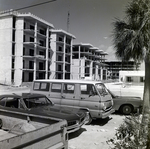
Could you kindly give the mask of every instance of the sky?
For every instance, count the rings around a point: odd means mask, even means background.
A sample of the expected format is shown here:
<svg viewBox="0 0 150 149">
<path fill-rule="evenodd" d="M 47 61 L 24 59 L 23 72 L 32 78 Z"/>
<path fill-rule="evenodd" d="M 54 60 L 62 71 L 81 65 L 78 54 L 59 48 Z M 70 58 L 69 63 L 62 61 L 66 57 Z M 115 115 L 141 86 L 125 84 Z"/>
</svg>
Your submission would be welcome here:
<svg viewBox="0 0 150 149">
<path fill-rule="evenodd" d="M 73 43 L 89 43 L 98 48 L 108 53 L 107 59 L 112 60 L 116 59 L 114 54 L 115 50 L 113 47 L 111 33 L 112 35 L 113 27 L 112 23 L 114 22 L 115 18 L 123 19 L 125 15 L 125 9 L 128 4 L 131 0 L 57 0 L 52 2 L 38 6 L 19 10 L 19 12 L 26 12 L 26 13 L 30 12 L 35 15 L 45 20 L 54 25 L 55 29 L 61 29 L 67 31 L 67 26 L 68 12 L 70 13 L 69 18 L 69 25 L 68 32 L 74 35 L 76 38 Z M 2 11 L 12 9 L 16 9 L 33 5 L 40 3 L 42 3 L 51 0 L 0 0 L 0 11 Z"/>
</svg>

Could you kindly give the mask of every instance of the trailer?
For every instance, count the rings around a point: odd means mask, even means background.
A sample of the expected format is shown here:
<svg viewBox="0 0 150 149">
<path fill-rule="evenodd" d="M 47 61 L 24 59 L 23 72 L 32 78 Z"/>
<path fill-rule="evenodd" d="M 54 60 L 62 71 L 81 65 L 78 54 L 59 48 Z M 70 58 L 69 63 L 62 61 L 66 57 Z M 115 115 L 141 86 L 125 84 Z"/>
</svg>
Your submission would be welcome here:
<svg viewBox="0 0 150 149">
<path fill-rule="evenodd" d="M 67 130 L 66 125 L 67 127 L 67 122 L 66 120 L 58 119 L 53 118 L 44 116 L 29 114 L 21 113 L 15 112 L 17 113 L 11 113 L 11 111 L 3 110 L 5 109 L 0 109 L 0 149 L 51 149 L 67 149 L 68 147 L 68 137 Z"/>
</svg>

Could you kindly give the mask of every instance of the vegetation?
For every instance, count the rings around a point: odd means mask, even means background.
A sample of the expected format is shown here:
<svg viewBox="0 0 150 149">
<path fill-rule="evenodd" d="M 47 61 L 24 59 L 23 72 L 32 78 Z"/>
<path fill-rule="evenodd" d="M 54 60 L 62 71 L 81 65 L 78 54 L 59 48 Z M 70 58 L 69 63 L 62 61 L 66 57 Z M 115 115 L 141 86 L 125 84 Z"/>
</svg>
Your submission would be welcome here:
<svg viewBox="0 0 150 149">
<path fill-rule="evenodd" d="M 112 149 L 146 149 L 147 144 L 146 140 L 148 132 L 148 131 L 143 130 L 145 129 L 145 127 L 141 127 L 142 122 L 141 119 L 142 119 L 141 116 L 129 116 L 124 119 L 124 123 L 121 125 L 120 126 L 116 131 L 115 137 L 107 141 L 108 144 L 110 144 Z"/>
<path fill-rule="evenodd" d="M 114 23 L 113 22 L 114 27 L 113 32 L 113 41 L 116 52 L 115 53 L 117 57 L 124 61 L 124 60 L 128 60 L 132 59 L 136 62 L 140 62 L 144 61 L 145 63 L 145 79 L 144 88 L 143 103 L 143 107 L 142 118 L 139 129 L 139 136 L 141 135 L 142 136 L 142 132 L 144 128 L 148 133 L 144 134 L 146 135 L 145 140 L 146 138 L 146 148 L 149 149 L 150 147 L 150 131 L 148 128 L 148 126 L 150 122 L 150 116 L 149 112 L 150 108 L 150 0 L 132 0 L 128 5 L 125 12 L 126 14 L 126 18 L 125 16 L 124 20 L 116 19 Z M 133 128 L 134 133 L 134 129 L 138 129 L 135 127 L 130 127 Z M 136 140 L 136 137 L 132 139 Z M 137 137 L 139 138 L 140 139 L 142 137 Z"/>
</svg>

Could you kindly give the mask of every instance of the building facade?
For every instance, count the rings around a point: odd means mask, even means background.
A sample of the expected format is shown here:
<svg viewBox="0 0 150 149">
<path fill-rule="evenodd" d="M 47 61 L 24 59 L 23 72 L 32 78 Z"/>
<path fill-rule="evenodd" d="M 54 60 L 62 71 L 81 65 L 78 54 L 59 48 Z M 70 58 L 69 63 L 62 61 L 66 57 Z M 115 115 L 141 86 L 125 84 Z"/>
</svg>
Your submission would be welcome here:
<svg viewBox="0 0 150 149">
<path fill-rule="evenodd" d="M 52 53 L 52 51 L 50 47 L 50 39 L 51 33 L 50 31 L 53 27 L 54 29 L 53 25 L 40 18 L 39 18 L 34 15 L 30 13 L 27 13 L 23 14 L 13 11 L 9 11 L 7 12 L 1 12 L 0 17 L 0 63 L 3 65 L 0 65 L 0 83 L 8 84 L 21 85 L 23 81 L 24 82 L 31 82 L 35 79 L 45 79 L 49 77 L 50 73 L 50 68 Z"/>
<path fill-rule="evenodd" d="M 93 80 L 103 80 L 107 79 L 107 70 L 105 66 L 105 57 L 107 53 L 95 47 L 90 44 L 73 44 L 73 40 L 75 39 L 75 36 L 61 29 L 55 30 L 53 25 L 46 21 L 30 13 L 21 13 L 14 11 L 5 11 L 0 13 L 0 75 L 0 83 L 2 84 L 13 85 L 18 86 L 23 84 L 21 83 L 26 83 L 31 82 L 36 79 L 82 79 L 89 78 Z"/>
<path fill-rule="evenodd" d="M 72 77 L 72 51 L 73 39 L 75 39 L 75 36 L 63 30 L 51 30 L 51 48 L 54 53 L 53 54 L 52 60 L 53 64 L 50 67 L 51 73 L 50 78 L 53 79 L 71 79 Z"/>
<path fill-rule="evenodd" d="M 139 85 L 144 86 L 145 76 L 145 71 L 120 71 L 119 74 L 119 81 L 122 82 L 126 85 L 130 84 L 131 85 Z"/>
<path fill-rule="evenodd" d="M 103 80 L 107 79 L 107 70 L 105 68 L 105 63 L 104 65 L 105 59 L 105 55 L 107 55 L 107 53 L 103 52 L 104 51 L 98 49 L 97 47 L 93 47 L 91 44 L 87 43 L 80 43 L 78 44 L 73 44 L 72 61 L 72 73 L 73 79 L 82 79 L 89 78 L 93 80 Z"/>
<path fill-rule="evenodd" d="M 119 61 L 115 60 L 117 61 L 106 61 L 105 63 L 107 67 L 107 72 L 108 70 L 107 75 L 108 79 L 119 79 L 119 71 L 128 71 L 139 70 L 140 64 L 138 64 L 133 61 Z"/>
</svg>

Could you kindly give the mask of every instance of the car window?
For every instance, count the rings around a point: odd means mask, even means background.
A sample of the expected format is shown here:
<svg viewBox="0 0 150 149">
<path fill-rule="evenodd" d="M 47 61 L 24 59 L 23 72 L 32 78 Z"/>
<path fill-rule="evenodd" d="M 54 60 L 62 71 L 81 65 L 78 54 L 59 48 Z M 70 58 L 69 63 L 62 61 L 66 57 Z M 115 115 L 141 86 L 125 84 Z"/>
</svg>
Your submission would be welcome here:
<svg viewBox="0 0 150 149">
<path fill-rule="evenodd" d="M 94 85 L 90 84 L 81 84 L 80 87 L 81 90 L 81 94 L 93 95 L 97 95 L 97 93 L 95 89 Z"/>
<path fill-rule="evenodd" d="M 46 105 L 52 105 L 52 102 L 45 97 L 39 97 L 35 98 L 25 98 L 23 99 L 25 103 L 26 107 L 30 109 L 31 108 L 33 108 Z"/>
<path fill-rule="evenodd" d="M 97 84 L 95 85 L 98 90 L 100 94 L 101 95 L 103 95 L 101 96 L 109 94 L 104 84 L 98 83 L 100 84 Z"/>
<path fill-rule="evenodd" d="M 6 106 L 6 102 L 8 98 L 6 97 L 2 98 L 0 101 L 0 105 L 2 106 Z M 12 99 L 12 98 L 11 97 L 11 99 Z"/>
<path fill-rule="evenodd" d="M 61 89 L 62 87 L 61 83 L 52 83 L 51 86 L 51 92 L 56 92 L 61 93 Z"/>
<path fill-rule="evenodd" d="M 4 98 L 0 100 L 0 105 L 2 106 L 14 108 L 19 108 L 24 109 L 24 107 L 20 99 L 19 98 L 11 97 L 4 97 Z"/>
<path fill-rule="evenodd" d="M 63 89 L 63 93 L 69 93 L 73 94 L 75 89 L 75 85 L 73 84 L 69 84 L 65 83 Z"/>
<path fill-rule="evenodd" d="M 0 101 L 0 105 L 7 107 L 19 108 L 18 107 L 18 99 L 13 97 L 5 97 Z"/>
<path fill-rule="evenodd" d="M 49 91 L 50 83 L 44 82 L 35 82 L 33 85 L 33 90 L 45 91 Z"/>
</svg>

